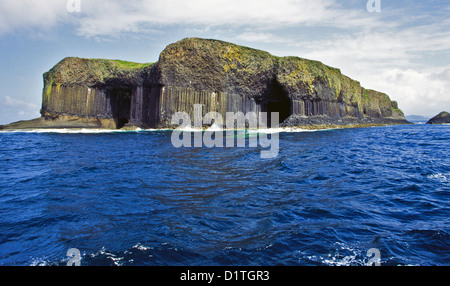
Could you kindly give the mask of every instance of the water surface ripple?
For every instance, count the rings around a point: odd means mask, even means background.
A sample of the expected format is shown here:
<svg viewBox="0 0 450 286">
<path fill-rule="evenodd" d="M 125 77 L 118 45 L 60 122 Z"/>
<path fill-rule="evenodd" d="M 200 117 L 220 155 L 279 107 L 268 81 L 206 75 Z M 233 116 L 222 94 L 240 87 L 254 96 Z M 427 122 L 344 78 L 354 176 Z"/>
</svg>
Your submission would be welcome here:
<svg viewBox="0 0 450 286">
<path fill-rule="evenodd" d="M 170 141 L 170 132 L 164 131 L 86 134 L 60 133 L 0 133 L 0 265 L 63 265 L 67 264 L 66 250 L 77 247 L 82 253 L 82 265 L 236 265 L 240 266 L 275 265 L 363 265 L 368 261 L 367 250 L 377 247 L 381 252 L 381 265 L 450 265 L 450 195 L 450 126 L 411 125 L 403 126 L 309 132 L 280 133 L 280 155 L 272 159 L 260 159 L 260 148 L 173 148 Z"/>
</svg>

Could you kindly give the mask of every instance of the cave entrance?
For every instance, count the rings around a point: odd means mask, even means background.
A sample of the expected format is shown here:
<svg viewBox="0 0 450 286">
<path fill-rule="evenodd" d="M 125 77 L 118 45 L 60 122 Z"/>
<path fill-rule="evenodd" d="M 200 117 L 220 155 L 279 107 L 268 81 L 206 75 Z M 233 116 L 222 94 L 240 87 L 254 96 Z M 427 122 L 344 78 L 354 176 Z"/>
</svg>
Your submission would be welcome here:
<svg viewBox="0 0 450 286">
<path fill-rule="evenodd" d="M 271 127 L 271 116 L 272 112 L 278 112 L 279 114 L 279 122 L 280 124 L 284 122 L 291 114 L 290 100 L 289 102 L 289 99 L 277 102 L 269 102 L 268 105 L 267 109 L 268 115 L 268 127 Z"/>
<path fill-rule="evenodd" d="M 279 124 L 283 123 L 291 114 L 291 102 L 289 98 L 279 83 L 274 79 L 269 85 L 266 93 L 263 97 L 263 102 L 261 106 L 261 112 L 267 112 L 267 121 L 268 119 L 267 125 L 270 129 L 271 126 L 271 112 L 279 112 Z"/>
<path fill-rule="evenodd" d="M 131 101 L 132 93 L 132 87 L 124 86 L 110 88 L 109 95 L 111 110 L 111 114 L 116 124 L 117 130 L 123 127 L 129 122 L 130 118 Z"/>
</svg>

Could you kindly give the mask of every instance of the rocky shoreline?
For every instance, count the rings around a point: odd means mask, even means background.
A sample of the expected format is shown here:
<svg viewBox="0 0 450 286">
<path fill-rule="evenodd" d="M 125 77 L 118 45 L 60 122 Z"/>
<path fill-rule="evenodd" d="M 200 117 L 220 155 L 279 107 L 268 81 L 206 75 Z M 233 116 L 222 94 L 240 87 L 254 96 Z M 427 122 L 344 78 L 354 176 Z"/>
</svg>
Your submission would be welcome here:
<svg viewBox="0 0 450 286">
<path fill-rule="evenodd" d="M 428 124 L 450 124 L 450 113 L 446 112 L 441 112 L 441 113 L 430 119 L 427 123 Z"/>
<path fill-rule="evenodd" d="M 115 123 L 108 119 L 101 119 L 95 118 L 89 119 L 70 116 L 68 117 L 63 117 L 58 120 L 50 120 L 43 118 L 39 118 L 31 120 L 17 122 L 6 125 L 0 125 L 0 131 L 11 131 L 47 129 L 71 129 L 75 130 L 80 129 L 87 129 L 122 130 L 136 130 L 141 128 L 140 126 L 128 124 L 119 129 L 115 128 Z M 360 128 L 393 125 L 400 125 L 413 124 L 405 120 L 387 119 L 370 119 L 358 120 L 354 118 L 345 118 L 337 120 L 321 117 L 307 117 L 299 118 L 291 118 L 279 125 L 282 128 L 293 128 L 309 130 L 339 129 L 346 128 Z M 163 128 L 167 130 L 172 128 Z"/>
</svg>

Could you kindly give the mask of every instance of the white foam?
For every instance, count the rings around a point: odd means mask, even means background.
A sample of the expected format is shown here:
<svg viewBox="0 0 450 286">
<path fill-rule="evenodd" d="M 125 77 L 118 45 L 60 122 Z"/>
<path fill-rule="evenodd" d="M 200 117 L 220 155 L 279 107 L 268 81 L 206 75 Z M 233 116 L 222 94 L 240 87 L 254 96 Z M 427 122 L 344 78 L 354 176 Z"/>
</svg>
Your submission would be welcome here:
<svg viewBox="0 0 450 286">
<path fill-rule="evenodd" d="M 223 131 L 223 128 L 222 128 L 218 125 L 214 123 L 211 127 L 206 130 L 209 131 Z"/>
<path fill-rule="evenodd" d="M 446 174 L 439 173 L 435 174 L 426 176 L 430 179 L 439 180 L 437 181 L 444 182 L 449 182 L 450 173 Z"/>
<path fill-rule="evenodd" d="M 20 130 L 13 130 L 1 131 L 1 133 L 47 133 L 70 134 L 97 134 L 118 133 L 122 133 L 145 132 L 169 131 L 171 129 L 144 129 L 138 128 L 135 130 L 131 130 L 109 129 L 67 129 L 42 129 Z"/>
<path fill-rule="evenodd" d="M 30 130 L 20 130 L 2 131 L 5 133 L 55 133 L 68 134 L 72 133 L 75 134 L 82 133 L 80 134 L 93 133 L 107 133 L 122 132 L 124 131 L 117 130 L 97 129 L 34 129 Z"/>
<path fill-rule="evenodd" d="M 29 266 L 50 266 L 50 263 L 44 258 L 32 258 L 32 259 Z"/>
<path fill-rule="evenodd" d="M 344 243 L 336 242 L 335 244 L 336 248 L 334 252 L 330 253 L 325 256 L 316 255 L 306 256 L 306 258 L 312 261 L 319 262 L 326 266 L 362 266 L 367 265 L 369 259 L 362 250 L 345 244 Z"/>
<path fill-rule="evenodd" d="M 143 244 L 139 243 L 138 243 L 131 248 L 136 249 L 137 249 L 141 251 L 144 251 L 151 250 L 154 248 L 152 247 L 144 246 Z"/>
<path fill-rule="evenodd" d="M 292 133 L 310 132 L 324 131 L 328 130 L 332 130 L 330 129 L 315 129 L 309 130 L 311 129 L 306 129 L 291 127 L 285 127 L 281 129 L 284 130 L 281 132 Z"/>
<path fill-rule="evenodd" d="M 265 129 L 252 129 L 248 130 L 248 133 L 267 133 L 267 134 L 282 133 L 283 131 L 283 129 L 281 128 L 269 128 Z"/>
<path fill-rule="evenodd" d="M 200 128 L 185 127 L 183 128 L 176 129 L 179 131 L 188 132 L 201 132 L 204 130 Z"/>
<path fill-rule="evenodd" d="M 144 129 L 138 128 L 134 130 L 98 129 L 88 129 L 90 128 L 76 129 L 63 128 L 59 129 L 56 128 L 52 129 L 41 129 L 19 130 L 9 130 L 1 131 L 1 133 L 47 133 L 70 134 L 93 134 L 116 133 L 148 132 L 173 131 L 175 129 Z M 278 133 L 290 133 L 313 132 L 331 130 L 333 129 L 313 130 L 305 129 L 289 127 L 285 127 L 281 128 L 273 128 L 255 129 L 251 129 L 245 130 L 249 133 L 265 133 L 269 134 Z M 232 129 L 224 129 L 217 125 L 214 124 L 206 130 L 216 132 L 234 130 Z M 176 129 L 180 131 L 191 132 L 203 132 L 204 130 L 199 128 L 185 127 L 186 128 Z"/>
</svg>

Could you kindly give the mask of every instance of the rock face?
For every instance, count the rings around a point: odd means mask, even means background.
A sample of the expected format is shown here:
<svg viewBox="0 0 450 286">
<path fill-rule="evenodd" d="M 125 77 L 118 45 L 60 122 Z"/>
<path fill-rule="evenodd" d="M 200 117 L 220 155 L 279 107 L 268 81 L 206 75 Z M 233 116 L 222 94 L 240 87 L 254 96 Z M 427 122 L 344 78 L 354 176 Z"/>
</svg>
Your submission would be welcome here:
<svg viewBox="0 0 450 286">
<path fill-rule="evenodd" d="M 212 111 L 218 112 L 225 116 L 226 112 L 279 112 L 281 125 L 290 126 L 306 126 L 364 124 L 398 124 L 407 123 L 401 110 L 386 94 L 362 88 L 360 83 L 341 74 L 340 70 L 325 65 L 319 62 L 296 57 L 277 57 L 265 52 L 221 41 L 192 38 L 188 38 L 168 46 L 160 55 L 158 62 L 153 64 L 141 64 L 119 61 L 96 59 L 66 58 L 44 75 L 44 84 L 42 108 L 41 112 L 43 120 L 60 123 L 69 122 L 75 126 L 88 122 L 90 127 L 119 128 L 128 125 L 150 128 L 172 128 L 171 117 L 177 112 L 186 112 L 193 116 L 195 104 L 203 104 L 203 115 Z"/>
<path fill-rule="evenodd" d="M 446 112 L 441 112 L 441 113 L 431 119 L 426 123 L 428 124 L 450 124 L 450 113 Z"/>
</svg>

